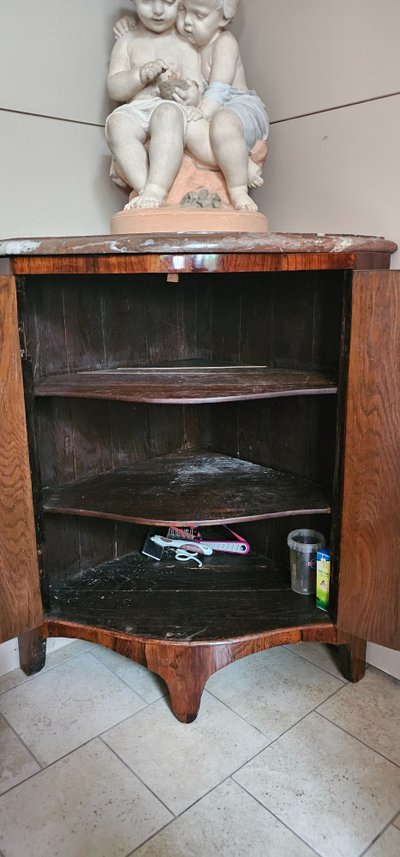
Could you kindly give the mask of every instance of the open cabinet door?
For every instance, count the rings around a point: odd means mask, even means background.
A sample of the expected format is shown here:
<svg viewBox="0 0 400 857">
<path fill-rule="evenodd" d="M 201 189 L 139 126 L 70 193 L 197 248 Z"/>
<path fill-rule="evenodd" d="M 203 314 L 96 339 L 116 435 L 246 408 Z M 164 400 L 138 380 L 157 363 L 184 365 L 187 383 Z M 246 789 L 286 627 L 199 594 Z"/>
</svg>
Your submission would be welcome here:
<svg viewBox="0 0 400 857">
<path fill-rule="evenodd" d="M 356 272 L 353 276 L 352 312 L 344 460 L 344 487 L 340 563 L 339 596 L 337 625 L 339 629 L 361 638 L 395 649 L 400 649 L 400 271 Z"/>
<path fill-rule="evenodd" d="M 15 279 L 9 276 L 0 276 L 0 642 L 24 633 L 40 625 L 42 620 L 42 609 L 40 591 L 27 437 L 17 317 Z"/>
</svg>

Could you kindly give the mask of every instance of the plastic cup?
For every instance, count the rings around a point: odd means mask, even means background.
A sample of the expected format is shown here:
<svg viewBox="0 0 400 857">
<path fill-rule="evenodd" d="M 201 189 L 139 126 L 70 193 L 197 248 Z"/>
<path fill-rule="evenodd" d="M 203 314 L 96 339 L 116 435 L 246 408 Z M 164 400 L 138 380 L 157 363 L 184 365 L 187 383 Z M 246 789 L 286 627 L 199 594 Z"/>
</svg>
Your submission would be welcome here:
<svg viewBox="0 0 400 857">
<path fill-rule="evenodd" d="M 292 590 L 297 593 L 303 595 L 309 595 L 315 593 L 316 589 L 316 556 L 317 552 L 325 547 L 326 541 L 324 535 L 317 531 L 309 529 L 298 529 L 290 532 L 287 538 L 287 542 L 290 553 L 291 586 Z"/>
</svg>

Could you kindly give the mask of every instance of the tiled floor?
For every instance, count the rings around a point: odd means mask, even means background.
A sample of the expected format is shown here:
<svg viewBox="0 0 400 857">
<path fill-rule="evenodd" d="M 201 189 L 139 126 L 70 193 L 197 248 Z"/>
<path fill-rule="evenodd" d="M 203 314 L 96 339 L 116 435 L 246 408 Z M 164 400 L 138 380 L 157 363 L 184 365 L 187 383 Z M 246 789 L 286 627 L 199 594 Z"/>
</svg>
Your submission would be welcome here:
<svg viewBox="0 0 400 857">
<path fill-rule="evenodd" d="M 141 667 L 101 647 L 77 642 L 49 655 L 45 671 L 29 679 L 18 670 L 0 679 L 0 857 L 155 857 L 362 857 L 400 857 L 400 682 L 370 667 L 359 685 L 346 684 L 336 667 L 333 649 L 315 644 L 279 648 L 238 661 L 213 676 L 208 682 L 197 721 L 189 726 L 177 722 L 171 713 L 162 681 Z"/>
</svg>

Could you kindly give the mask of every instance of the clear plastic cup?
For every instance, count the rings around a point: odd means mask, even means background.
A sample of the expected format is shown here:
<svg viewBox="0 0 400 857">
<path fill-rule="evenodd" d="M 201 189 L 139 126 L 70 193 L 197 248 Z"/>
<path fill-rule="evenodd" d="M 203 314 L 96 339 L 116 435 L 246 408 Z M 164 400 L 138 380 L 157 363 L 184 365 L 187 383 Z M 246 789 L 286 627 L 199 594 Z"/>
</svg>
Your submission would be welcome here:
<svg viewBox="0 0 400 857">
<path fill-rule="evenodd" d="M 290 553 L 291 589 L 298 594 L 307 595 L 315 593 L 316 589 L 316 556 L 317 552 L 325 547 L 326 541 L 324 536 L 317 531 L 309 529 L 298 529 L 290 532 L 287 538 L 287 542 Z"/>
</svg>

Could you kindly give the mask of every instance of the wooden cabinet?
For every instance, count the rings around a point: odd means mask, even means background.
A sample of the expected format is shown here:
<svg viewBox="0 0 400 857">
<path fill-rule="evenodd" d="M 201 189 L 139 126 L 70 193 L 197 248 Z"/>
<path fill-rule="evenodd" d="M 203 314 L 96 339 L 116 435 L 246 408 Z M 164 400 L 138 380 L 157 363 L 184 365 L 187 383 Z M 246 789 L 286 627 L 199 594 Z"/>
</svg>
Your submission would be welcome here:
<svg viewBox="0 0 400 857">
<path fill-rule="evenodd" d="M 366 639 L 400 649 L 398 548 L 400 388 L 400 273 L 386 270 L 395 245 L 381 239 L 349 237 L 268 235 L 182 236 L 51 239 L 0 243 L 0 268 L 2 404 L 6 417 L 0 428 L 0 632 L 3 639 L 20 633 L 23 669 L 31 673 L 43 664 L 43 640 L 48 636 L 73 636 L 101 643 L 147 666 L 166 679 L 175 715 L 184 722 L 195 718 L 205 683 L 212 673 L 235 659 L 272 646 L 304 640 L 335 643 L 341 649 L 345 674 L 355 681 L 363 674 Z M 202 528 L 227 525 L 251 544 L 250 554 L 233 556 L 216 551 L 199 566 L 192 560 L 182 564 L 167 550 L 159 562 L 141 553 L 148 529 L 192 525 Z M 297 526 L 310 526 L 324 533 L 333 553 L 330 613 L 318 610 L 314 598 L 297 595 L 290 588 L 286 535 Z M 18 296 L 20 345 L 17 339 L 16 292 Z M 28 436 L 32 489 L 29 477 Z"/>
</svg>

